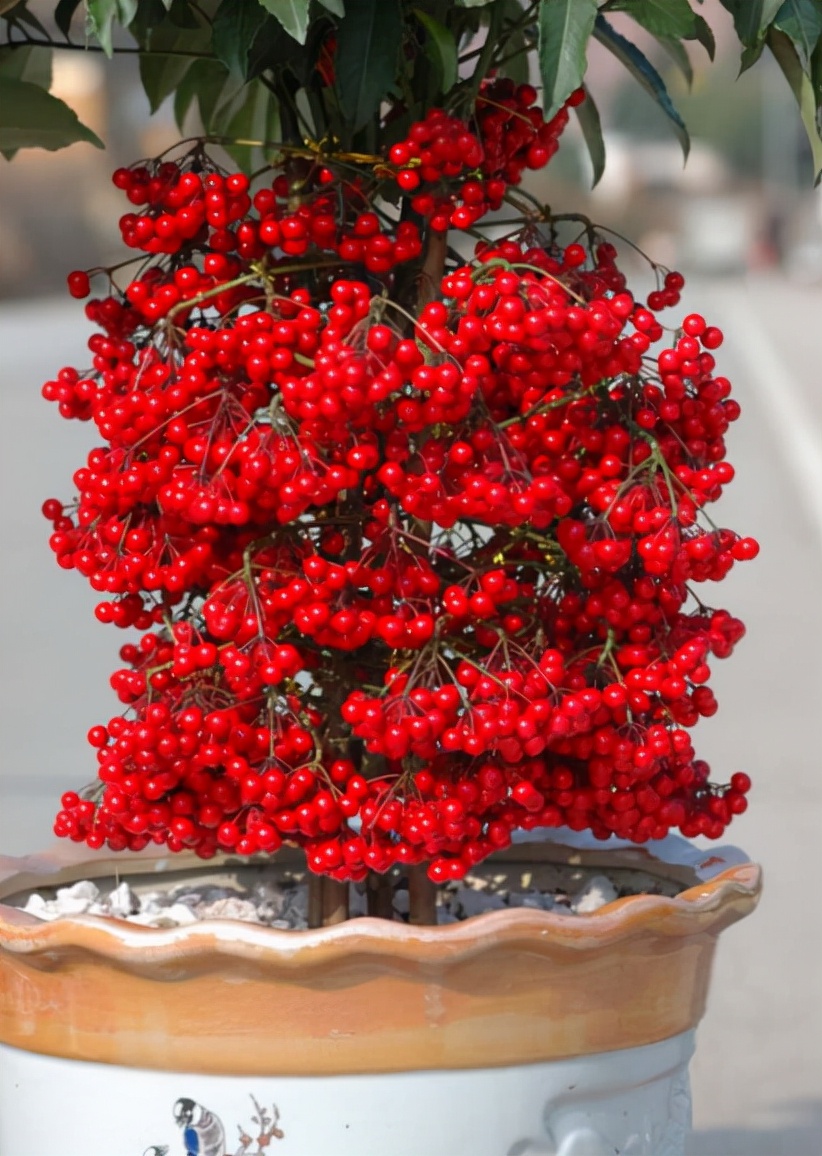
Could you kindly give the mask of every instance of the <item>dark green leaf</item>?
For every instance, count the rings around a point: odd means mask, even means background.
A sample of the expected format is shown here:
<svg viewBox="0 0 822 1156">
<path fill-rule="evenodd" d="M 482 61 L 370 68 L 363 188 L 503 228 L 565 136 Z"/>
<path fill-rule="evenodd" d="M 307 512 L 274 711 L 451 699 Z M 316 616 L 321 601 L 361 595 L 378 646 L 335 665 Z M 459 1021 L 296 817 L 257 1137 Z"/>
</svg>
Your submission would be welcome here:
<svg viewBox="0 0 822 1156">
<path fill-rule="evenodd" d="M 346 0 L 346 15 L 339 25 L 336 58 L 336 79 L 341 109 L 352 131 L 356 132 L 370 121 L 395 82 L 404 26 L 399 0 Z"/>
<path fill-rule="evenodd" d="M 694 38 L 705 48 L 710 59 L 714 60 L 716 49 L 716 41 L 712 30 L 705 19 L 700 15 L 697 14 L 695 18 L 696 22 L 696 29 Z"/>
<path fill-rule="evenodd" d="M 309 22 L 309 8 L 310 0 L 257 0 L 260 4 L 278 20 L 289 34 L 301 44 L 305 44 Z"/>
<path fill-rule="evenodd" d="M 152 112 L 156 111 L 165 99 L 179 88 L 200 54 L 207 55 L 211 44 L 211 30 L 205 23 L 196 28 L 182 28 L 165 16 L 160 24 L 134 30 L 144 51 L 139 58 L 140 75 Z"/>
<path fill-rule="evenodd" d="M 296 47 L 293 39 L 285 30 L 279 22 L 272 17 L 266 16 L 264 22 L 257 32 L 250 47 L 246 67 L 246 77 L 252 80 L 265 70 L 286 65 L 296 75 L 301 75 L 301 65 L 305 62 L 306 51 Z"/>
<path fill-rule="evenodd" d="M 168 12 L 170 20 L 180 28 L 197 28 L 201 26 L 204 17 L 213 20 L 217 13 L 213 10 L 218 6 L 213 3 L 192 4 L 189 0 L 159 0 Z M 145 0 L 140 0 L 141 6 Z"/>
<path fill-rule="evenodd" d="M 426 31 L 425 52 L 436 70 L 440 83 L 440 90 L 446 94 L 458 81 L 458 50 L 456 41 L 452 32 L 432 16 L 417 8 L 413 13 Z"/>
<path fill-rule="evenodd" d="M 744 47 L 754 47 L 761 39 L 782 5 L 782 0 L 720 0 L 724 7 L 732 14 L 737 34 Z"/>
<path fill-rule="evenodd" d="M 64 36 L 68 37 L 70 30 L 72 19 L 82 0 L 59 0 L 54 12 L 55 23 Z"/>
<path fill-rule="evenodd" d="M 174 116 L 179 129 L 183 131 L 186 117 L 192 105 L 196 100 L 203 125 L 208 124 L 229 76 L 228 71 L 222 63 L 216 60 L 194 60 L 174 93 Z"/>
<path fill-rule="evenodd" d="M 793 42 L 798 57 L 805 72 L 810 76 L 811 58 L 817 43 L 822 35 L 822 0 L 785 0 L 774 21 L 773 27 L 785 33 Z"/>
<path fill-rule="evenodd" d="M 161 0 L 140 0 L 138 10 L 129 27 L 130 33 L 141 47 L 146 47 L 152 36 L 163 26 L 168 27 L 170 16 Z"/>
<path fill-rule="evenodd" d="M 54 151 L 79 141 L 85 141 L 102 148 L 104 143 L 89 128 L 81 123 L 71 108 L 32 82 L 0 76 L 0 150 L 4 151 L 35 147 Z"/>
<path fill-rule="evenodd" d="M 681 40 L 670 37 L 657 36 L 656 39 L 680 70 L 689 87 L 693 84 L 693 70 L 689 55 Z"/>
<path fill-rule="evenodd" d="M 689 39 L 696 38 L 695 24 L 696 16 L 687 0 L 619 0 L 609 5 L 609 11 L 622 11 L 629 15 L 644 28 L 655 36 L 665 36 Z"/>
<path fill-rule="evenodd" d="M 799 107 L 802 121 L 811 147 L 814 169 L 815 183 L 819 184 L 822 173 L 822 143 L 817 115 L 817 103 L 813 85 L 803 68 L 791 39 L 784 33 L 772 28 L 767 35 L 767 43 L 787 80 Z"/>
<path fill-rule="evenodd" d="M 642 52 L 630 41 L 619 33 L 600 15 L 596 21 L 595 36 L 622 63 L 660 107 L 669 119 L 679 140 L 686 158 L 690 149 L 690 139 L 684 122 L 673 104 L 662 77 Z"/>
<path fill-rule="evenodd" d="M 212 46 L 217 57 L 231 70 L 238 72 L 245 79 L 247 75 L 249 51 L 259 30 L 268 17 L 258 0 L 234 0 L 229 4 L 223 3 L 218 10 L 212 25 Z"/>
<path fill-rule="evenodd" d="M 52 49 L 43 47 L 26 45 L 14 48 L 0 48 L 0 76 L 29 82 L 47 90 L 50 88 L 52 76 Z"/>
<path fill-rule="evenodd" d="M 744 72 L 755 64 L 762 55 L 765 47 L 765 39 L 763 38 L 757 44 L 743 48 L 740 61 L 740 73 Z"/>
<path fill-rule="evenodd" d="M 225 149 L 240 168 L 248 173 L 268 162 L 282 134 L 277 101 L 268 88 L 259 81 L 253 81 L 242 90 L 234 100 L 223 106 L 210 125 L 211 132 L 227 139 L 222 142 Z"/>
<path fill-rule="evenodd" d="M 538 16 L 539 41 L 538 56 L 543 88 L 543 102 L 546 118 L 552 117 L 560 108 L 571 93 L 581 85 L 587 64 L 587 48 L 597 14 L 596 0 L 542 0 Z"/>
<path fill-rule="evenodd" d="M 18 24 L 29 28 L 44 38 L 48 38 L 48 33 L 46 29 L 37 17 L 28 10 L 26 3 L 18 3 L 5 6 L 4 12 L 6 13 L 5 18 L 10 24 Z"/>
<path fill-rule="evenodd" d="M 586 87 L 586 99 L 574 109 L 578 119 L 588 151 L 592 165 L 593 177 L 592 185 L 596 185 L 601 178 L 605 165 L 605 148 L 598 109 Z"/>
<path fill-rule="evenodd" d="M 139 65 L 141 81 L 150 105 L 151 113 L 155 112 L 169 95 L 176 91 L 194 62 L 193 58 L 152 52 L 140 54 Z"/>
<path fill-rule="evenodd" d="M 112 41 L 113 29 L 116 22 L 125 27 L 130 24 L 137 12 L 138 6 L 138 0 L 86 0 L 86 10 L 90 28 L 108 57 L 112 57 Z"/>
<path fill-rule="evenodd" d="M 345 14 L 345 7 L 344 0 L 319 0 L 319 3 L 325 8 L 333 14 L 339 17 L 343 17 Z"/>
</svg>

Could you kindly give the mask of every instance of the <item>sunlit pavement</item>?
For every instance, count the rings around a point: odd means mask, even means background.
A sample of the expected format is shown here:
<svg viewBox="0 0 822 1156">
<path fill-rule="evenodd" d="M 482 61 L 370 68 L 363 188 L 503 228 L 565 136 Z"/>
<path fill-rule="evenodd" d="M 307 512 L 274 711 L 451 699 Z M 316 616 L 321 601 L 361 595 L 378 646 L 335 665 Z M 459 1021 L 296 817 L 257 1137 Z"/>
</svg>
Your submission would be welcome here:
<svg viewBox="0 0 822 1156">
<path fill-rule="evenodd" d="M 822 1156 L 822 917 L 817 876 L 822 847 L 822 791 L 818 731 L 822 709 L 822 464 L 822 290 L 760 277 L 695 283 L 686 302 L 734 335 L 719 353 L 721 369 L 732 379 L 745 412 L 729 441 L 738 479 L 719 508 L 719 522 L 760 538 L 764 549 L 755 563 L 738 568 L 716 593 L 717 602 L 749 622 L 749 635 L 730 662 L 719 665 L 714 678 L 722 709 L 697 733 L 697 745 L 721 782 L 742 768 L 755 779 L 750 811 L 732 829 L 733 840 L 766 866 L 766 891 L 757 914 L 725 933 L 718 953 L 714 981 L 693 1067 L 695 1126 L 689 1156 Z M 39 512 L 44 498 L 69 494 L 72 475 L 94 438 L 90 427 L 64 421 L 38 396 L 41 383 L 64 364 L 85 364 L 82 310 L 71 303 L 0 306 L 0 481 L 2 485 L 0 707 L 3 748 L 0 776 L 0 850 L 16 854 L 50 842 L 50 820 L 60 791 L 94 777 L 84 732 L 115 710 L 108 682 L 120 640 L 113 628 L 98 625 L 91 612 L 96 599 L 77 575 L 60 572 L 46 547 L 49 527 Z"/>
</svg>

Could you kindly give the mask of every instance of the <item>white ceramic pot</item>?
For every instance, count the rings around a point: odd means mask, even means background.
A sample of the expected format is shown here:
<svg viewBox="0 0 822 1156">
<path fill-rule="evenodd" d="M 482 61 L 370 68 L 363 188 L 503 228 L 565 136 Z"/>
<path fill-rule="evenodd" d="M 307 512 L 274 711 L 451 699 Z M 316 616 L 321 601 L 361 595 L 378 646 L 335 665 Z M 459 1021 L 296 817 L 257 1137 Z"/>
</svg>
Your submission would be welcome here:
<svg viewBox="0 0 822 1156">
<path fill-rule="evenodd" d="M 681 1156 L 690 1116 L 687 1071 L 695 1027 L 702 1015 L 718 931 L 750 911 L 759 893 L 759 870 L 723 849 L 708 856 L 675 839 L 672 862 L 635 848 L 616 853 L 624 866 L 692 884 L 674 898 L 645 894 L 618 900 L 590 915 L 572 916 L 525 909 L 498 910 L 452 926 L 418 927 L 366 918 L 315 931 L 289 932 L 220 920 L 159 931 L 85 915 L 45 924 L 1 901 L 28 888 L 52 886 L 113 871 L 110 857 L 68 865 L 65 854 L 0 863 L 0 1155 L 12 1156 L 254 1156 L 265 1151 L 302 1156 Z M 514 855 L 611 866 L 615 853 L 542 844 L 509 852 Z M 130 871 L 156 872 L 157 860 L 129 860 Z"/>
</svg>

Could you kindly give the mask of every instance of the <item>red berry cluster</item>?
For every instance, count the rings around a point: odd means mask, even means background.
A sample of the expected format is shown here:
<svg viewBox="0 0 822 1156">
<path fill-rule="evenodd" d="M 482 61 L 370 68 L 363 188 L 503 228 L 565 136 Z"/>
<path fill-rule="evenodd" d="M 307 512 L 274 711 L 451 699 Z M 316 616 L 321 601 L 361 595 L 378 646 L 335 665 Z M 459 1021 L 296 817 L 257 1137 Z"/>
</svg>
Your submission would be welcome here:
<svg viewBox="0 0 822 1156">
<path fill-rule="evenodd" d="M 553 118 L 546 121 L 540 108 L 536 106 L 537 92 L 530 84 L 515 85 L 505 78 L 484 83 L 477 100 L 473 124 L 439 109 L 430 110 L 424 119 L 413 124 L 406 138 L 391 147 L 388 158 L 397 169 L 396 180 L 403 194 L 413 194 L 410 205 L 438 231 L 470 228 L 488 212 L 501 207 L 508 186 L 519 184 L 525 169 L 542 169 L 557 151 L 559 139 L 568 122 L 568 108 L 581 104 L 585 91 L 579 88 Z"/>
<path fill-rule="evenodd" d="M 91 338 L 89 370 L 62 369 L 43 391 L 64 416 L 95 423 L 101 442 L 75 474 L 75 501 L 44 503 L 58 563 L 83 574 L 102 596 L 98 618 L 143 632 L 110 681 L 126 713 L 90 731 L 100 779 L 89 792 L 65 794 L 56 832 L 98 846 L 139 848 L 151 841 L 199 853 L 272 851 L 284 841 L 304 846 L 310 868 L 342 880 L 426 861 L 433 879 L 458 878 L 522 829 L 563 825 L 643 842 L 674 829 L 716 837 L 746 804 L 747 776 L 713 785 L 688 730 L 716 710 L 709 663 L 730 653 L 744 631 L 738 620 L 695 599 L 692 590 L 756 554 L 755 542 L 714 526 L 702 512 L 733 478 L 724 436 L 740 411 L 714 361 L 723 335 L 696 313 L 666 332 L 656 314 L 677 302 L 683 278 L 668 272 L 644 304 L 630 292 L 615 249 L 590 227 L 564 246 L 528 228 L 435 271 L 433 300 L 431 255 L 475 181 L 485 203 L 547 157 L 566 113 L 545 126 L 532 89 L 497 81 L 482 89 L 473 129 L 441 109 L 429 115 L 390 159 L 416 213 L 420 178 L 449 201 L 447 220 L 431 216 L 426 230 L 374 200 L 391 175 L 337 173 L 326 159 L 294 182 L 279 172 L 255 185 L 215 167 L 199 147 L 182 160 L 118 171 L 114 180 L 140 212 L 122 219 L 125 241 L 149 254 L 130 283 L 86 307 L 102 331 Z M 87 274 L 72 274 L 71 292 L 87 291 Z M 408 310 L 409 287 L 423 286 L 421 303 Z"/>
</svg>

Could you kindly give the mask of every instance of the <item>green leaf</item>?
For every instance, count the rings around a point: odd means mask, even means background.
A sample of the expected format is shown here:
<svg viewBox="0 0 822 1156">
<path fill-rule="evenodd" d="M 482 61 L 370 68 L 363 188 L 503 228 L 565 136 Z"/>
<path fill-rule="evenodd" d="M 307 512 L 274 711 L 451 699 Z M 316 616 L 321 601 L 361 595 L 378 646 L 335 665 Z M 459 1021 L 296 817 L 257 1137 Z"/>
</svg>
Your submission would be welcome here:
<svg viewBox="0 0 822 1156">
<path fill-rule="evenodd" d="M 597 0 L 542 0 L 538 16 L 539 43 L 538 50 L 539 64 L 543 87 L 543 103 L 546 119 L 550 119 L 560 108 L 571 93 L 581 85 L 587 66 L 587 48 L 597 15 Z"/>
<path fill-rule="evenodd" d="M 457 7 L 468 8 L 477 8 L 486 7 L 497 0 L 457 0 Z"/>
<path fill-rule="evenodd" d="M 47 30 L 36 16 L 28 10 L 25 0 L 21 3 L 7 4 L 3 11 L 8 14 L 3 17 L 12 25 L 21 25 L 29 28 L 45 39 L 50 38 Z"/>
<path fill-rule="evenodd" d="M 458 47 L 453 33 L 432 16 L 416 7 L 414 14 L 426 31 L 425 53 L 436 69 L 440 80 L 440 90 L 444 93 L 449 92 L 458 81 Z"/>
<path fill-rule="evenodd" d="M 139 8 L 129 27 L 130 33 L 141 47 L 146 47 L 154 34 L 169 24 L 170 16 L 161 0 L 140 0 Z"/>
<path fill-rule="evenodd" d="M 215 14 L 214 9 L 218 6 L 213 2 L 197 3 L 193 0 L 159 0 L 167 11 L 172 22 L 182 28 L 196 28 L 201 26 L 204 18 L 208 20 L 213 19 Z M 140 0 L 141 7 L 146 0 Z"/>
<path fill-rule="evenodd" d="M 812 55 L 822 33 L 822 0 L 785 0 L 774 21 L 773 27 L 786 34 L 792 40 L 798 57 L 806 74 L 810 75 Z"/>
<path fill-rule="evenodd" d="M 656 36 L 657 41 L 678 67 L 689 87 L 693 84 L 693 68 L 688 53 L 681 40 L 672 37 Z"/>
<path fill-rule="evenodd" d="M 696 15 L 687 0 L 618 0 L 608 6 L 608 12 L 621 11 L 628 15 L 653 35 L 692 39 L 696 37 L 695 27 Z"/>
<path fill-rule="evenodd" d="M 309 8 L 310 0 L 258 0 L 259 4 L 278 20 L 289 34 L 301 44 L 305 44 L 309 23 Z"/>
<path fill-rule="evenodd" d="M 642 52 L 634 44 L 619 33 L 600 15 L 596 19 L 595 36 L 628 70 L 665 113 L 670 121 L 679 140 L 686 159 L 690 149 L 690 139 L 684 122 L 673 104 L 662 77 Z"/>
<path fill-rule="evenodd" d="M 5 152 L 18 149 L 35 147 L 55 151 L 79 141 L 85 141 L 101 148 L 104 144 L 91 129 L 81 123 L 71 108 L 36 84 L 0 75 L 0 151 Z"/>
<path fill-rule="evenodd" d="M 344 17 L 345 13 L 345 7 L 344 0 L 319 0 L 319 3 L 325 8 L 333 14 L 339 17 Z"/>
<path fill-rule="evenodd" d="M 111 57 L 113 53 L 112 37 L 114 24 L 118 23 L 127 28 L 138 11 L 138 0 L 86 0 L 86 11 L 90 29 L 97 39 L 107 56 Z"/>
<path fill-rule="evenodd" d="M 139 29 L 138 38 L 144 51 L 140 55 L 139 66 L 141 78 L 152 112 L 156 111 L 168 96 L 177 91 L 198 58 L 199 53 L 208 54 L 211 42 L 211 28 L 204 24 L 194 28 L 182 28 L 170 19 L 164 18 L 162 23 Z"/>
<path fill-rule="evenodd" d="M 767 35 L 768 46 L 776 59 L 793 93 L 800 110 L 801 117 L 810 145 L 813 159 L 815 182 L 818 185 L 822 176 L 822 142 L 817 114 L 817 105 L 814 86 L 804 70 L 792 41 L 785 33 L 775 29 L 770 29 Z"/>
<path fill-rule="evenodd" d="M 234 0 L 229 4 L 223 3 L 217 11 L 212 26 L 212 44 L 215 54 L 229 69 L 237 72 L 245 79 L 248 74 L 248 60 L 251 46 L 261 26 L 268 20 L 268 16 L 258 0 Z"/>
<path fill-rule="evenodd" d="M 151 113 L 156 112 L 166 98 L 178 89 L 186 74 L 194 63 L 193 59 L 157 52 L 141 53 L 139 61 L 139 68 L 142 84 L 149 102 Z"/>
<path fill-rule="evenodd" d="M 757 62 L 762 55 L 765 47 L 765 39 L 763 38 L 754 45 L 745 47 L 741 55 L 740 64 L 740 74 L 745 72 Z"/>
<path fill-rule="evenodd" d="M 82 0 L 59 0 L 54 12 L 54 19 L 57 26 L 64 36 L 68 37 L 73 17 Z"/>
<path fill-rule="evenodd" d="M 278 69 L 286 65 L 293 74 L 302 77 L 303 73 L 301 66 L 305 63 L 307 55 L 306 50 L 296 48 L 293 39 L 276 19 L 266 15 L 263 23 L 257 31 L 249 49 L 246 65 L 246 79 L 254 79 L 264 71 L 271 68 Z M 311 65 L 313 69 L 313 59 Z"/>
<path fill-rule="evenodd" d="M 52 50 L 48 48 L 21 44 L 19 47 L 0 47 L 0 76 L 15 80 L 27 81 L 46 90 L 50 88 L 52 72 Z M 0 149 L 0 153 L 10 161 L 16 154 L 18 148 Z"/>
<path fill-rule="evenodd" d="M 339 25 L 336 56 L 336 81 L 341 109 L 353 132 L 358 131 L 372 119 L 396 80 L 398 60 L 404 31 L 404 22 L 399 0 L 346 0 L 346 16 Z"/>
<path fill-rule="evenodd" d="M 720 0 L 724 7 L 732 14 L 737 34 L 744 47 L 753 47 L 761 40 L 782 4 L 783 0 Z"/>
<path fill-rule="evenodd" d="M 249 174 L 271 159 L 272 147 L 280 140 L 282 133 L 278 104 L 271 92 L 261 81 L 253 81 L 238 94 L 234 100 L 223 106 L 209 126 L 212 133 L 231 139 L 223 142 L 223 147 L 242 170 Z"/>
<path fill-rule="evenodd" d="M 204 126 L 208 125 L 219 98 L 229 77 L 228 71 L 222 63 L 216 60 L 203 59 L 194 61 L 179 84 L 174 94 L 174 117 L 179 129 L 183 133 L 185 119 L 193 103 L 197 103 Z"/>
<path fill-rule="evenodd" d="M 716 49 L 716 41 L 712 30 L 705 19 L 700 15 L 697 14 L 695 18 L 696 24 L 696 29 L 694 38 L 705 48 L 710 59 L 714 60 Z"/>
<path fill-rule="evenodd" d="M 605 148 L 598 108 L 586 87 L 586 99 L 574 109 L 578 119 L 588 151 L 592 165 L 593 177 L 592 185 L 595 186 L 601 178 L 605 168 Z"/>
<path fill-rule="evenodd" d="M 12 79 L 26 81 L 46 90 L 50 88 L 52 77 L 52 49 L 38 46 L 22 46 L 18 48 L 0 48 L 0 75 Z"/>
</svg>

